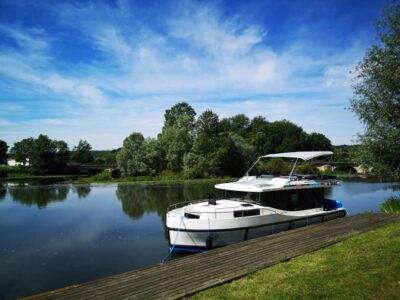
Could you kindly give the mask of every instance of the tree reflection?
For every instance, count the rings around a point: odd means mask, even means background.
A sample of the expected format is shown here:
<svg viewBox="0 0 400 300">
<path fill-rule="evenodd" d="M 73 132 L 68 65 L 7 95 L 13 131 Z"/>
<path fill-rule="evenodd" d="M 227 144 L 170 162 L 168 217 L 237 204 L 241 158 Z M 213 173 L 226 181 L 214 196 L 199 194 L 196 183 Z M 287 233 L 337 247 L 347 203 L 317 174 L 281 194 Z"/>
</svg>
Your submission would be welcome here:
<svg viewBox="0 0 400 300">
<path fill-rule="evenodd" d="M 0 201 L 4 199 L 6 195 L 7 191 L 4 185 L 0 185 Z"/>
<path fill-rule="evenodd" d="M 158 185 L 144 186 L 128 184 L 119 184 L 116 192 L 117 198 L 121 201 L 123 211 L 129 216 L 134 219 L 140 219 L 144 213 L 156 212 L 162 219 L 164 223 L 168 207 L 173 204 L 183 202 L 201 199 L 205 199 L 209 193 L 217 193 L 211 184 L 178 185 L 166 185 L 168 186 Z"/>
<path fill-rule="evenodd" d="M 78 185 L 73 187 L 74 192 L 77 194 L 79 199 L 81 199 L 85 198 L 90 194 L 91 190 L 91 189 L 90 185 Z"/>
<path fill-rule="evenodd" d="M 24 188 L 22 187 L 14 188 L 10 188 L 9 192 L 14 201 L 16 201 L 29 206 L 35 205 L 39 208 L 45 208 L 49 202 L 64 201 L 67 196 L 69 191 L 69 187 L 65 186 L 53 187 L 46 187 L 40 186 L 42 187 L 28 187 Z"/>
</svg>

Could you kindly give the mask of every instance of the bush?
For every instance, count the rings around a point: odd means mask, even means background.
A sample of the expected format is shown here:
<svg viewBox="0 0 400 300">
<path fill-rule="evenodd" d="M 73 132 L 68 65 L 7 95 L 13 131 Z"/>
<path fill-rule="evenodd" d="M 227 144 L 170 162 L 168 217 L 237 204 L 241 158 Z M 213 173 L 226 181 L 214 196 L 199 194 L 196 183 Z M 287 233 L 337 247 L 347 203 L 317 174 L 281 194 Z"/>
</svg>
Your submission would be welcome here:
<svg viewBox="0 0 400 300">
<path fill-rule="evenodd" d="M 273 158 L 265 165 L 265 169 L 269 174 L 273 174 L 274 176 L 278 176 L 288 174 L 290 171 L 290 166 L 281 159 L 279 158 Z"/>
<path fill-rule="evenodd" d="M 31 168 L 27 167 L 20 166 L 16 166 L 0 165 L 0 178 L 15 177 L 26 177 L 31 175 Z"/>
<path fill-rule="evenodd" d="M 381 204 L 380 208 L 383 213 L 388 214 L 400 214 L 400 197 L 396 197 L 394 196 L 392 197 L 391 197 Z"/>
<path fill-rule="evenodd" d="M 296 166 L 294 173 L 303 174 L 314 174 L 318 172 L 318 169 L 316 167 L 306 163 L 307 164 L 304 164 Z"/>
<path fill-rule="evenodd" d="M 95 181 L 99 182 L 108 181 L 112 179 L 111 172 L 107 170 L 103 170 L 103 171 L 91 177 L 92 180 Z"/>
</svg>

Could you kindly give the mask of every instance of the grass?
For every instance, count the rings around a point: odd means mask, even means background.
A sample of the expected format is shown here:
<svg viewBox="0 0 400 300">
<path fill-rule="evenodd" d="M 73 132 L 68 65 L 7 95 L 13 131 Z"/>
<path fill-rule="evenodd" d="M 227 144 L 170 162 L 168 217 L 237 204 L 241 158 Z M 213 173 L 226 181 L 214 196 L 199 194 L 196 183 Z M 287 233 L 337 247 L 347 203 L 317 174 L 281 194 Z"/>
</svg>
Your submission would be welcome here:
<svg viewBox="0 0 400 300">
<path fill-rule="evenodd" d="M 303 255 L 286 262 L 256 272 L 237 280 L 193 295 L 190 299 L 400 299 L 400 221 L 375 230 L 365 233 L 315 252 Z"/>
<path fill-rule="evenodd" d="M 400 197 L 396 197 L 394 196 L 392 197 L 391 197 L 381 204 L 380 208 L 383 213 L 388 214 L 400 214 Z"/>
</svg>

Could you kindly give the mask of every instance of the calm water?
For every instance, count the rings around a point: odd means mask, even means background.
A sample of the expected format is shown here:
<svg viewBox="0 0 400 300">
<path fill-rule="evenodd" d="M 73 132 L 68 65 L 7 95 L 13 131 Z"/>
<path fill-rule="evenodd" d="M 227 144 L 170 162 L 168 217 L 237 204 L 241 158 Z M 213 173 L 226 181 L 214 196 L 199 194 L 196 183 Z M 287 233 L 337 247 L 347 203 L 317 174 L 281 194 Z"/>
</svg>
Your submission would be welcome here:
<svg viewBox="0 0 400 300">
<path fill-rule="evenodd" d="M 0 299 L 29 295 L 123 272 L 160 262 L 168 253 L 168 242 L 165 227 L 165 214 L 168 206 L 173 203 L 206 197 L 209 192 L 216 193 L 211 184 L 205 184 L 166 186 L 142 186 L 126 184 L 108 184 L 104 185 L 14 186 L 0 187 Z M 327 196 L 333 199 L 342 200 L 350 215 L 368 211 L 378 211 L 381 202 L 392 195 L 399 193 L 400 185 L 393 183 L 347 182 L 340 186 L 329 188 Z"/>
</svg>

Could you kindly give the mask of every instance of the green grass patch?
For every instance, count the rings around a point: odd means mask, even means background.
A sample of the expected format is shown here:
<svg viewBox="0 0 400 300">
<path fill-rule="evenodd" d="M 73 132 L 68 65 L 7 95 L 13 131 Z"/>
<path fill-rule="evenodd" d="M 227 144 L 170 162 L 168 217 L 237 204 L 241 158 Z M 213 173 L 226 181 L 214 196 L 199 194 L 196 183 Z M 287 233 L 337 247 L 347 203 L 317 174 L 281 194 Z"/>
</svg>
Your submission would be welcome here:
<svg viewBox="0 0 400 300">
<path fill-rule="evenodd" d="M 256 272 L 237 280 L 193 295 L 190 299 L 400 299 L 400 221 L 357 236 L 320 250 L 294 258 L 288 262 L 279 264 Z"/>
</svg>

